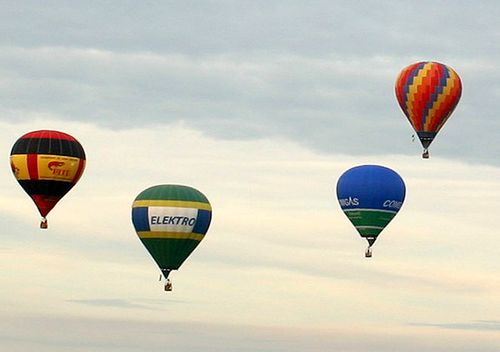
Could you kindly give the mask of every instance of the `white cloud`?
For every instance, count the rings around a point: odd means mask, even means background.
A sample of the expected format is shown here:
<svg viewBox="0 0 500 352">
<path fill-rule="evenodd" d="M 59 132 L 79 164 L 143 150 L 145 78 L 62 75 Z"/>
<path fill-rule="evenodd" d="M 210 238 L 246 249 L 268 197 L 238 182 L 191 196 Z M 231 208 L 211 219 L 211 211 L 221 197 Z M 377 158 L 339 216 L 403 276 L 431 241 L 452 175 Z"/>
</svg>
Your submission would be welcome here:
<svg viewBox="0 0 500 352">
<path fill-rule="evenodd" d="M 7 166 L 0 174 L 2 194 L 0 204 L 4 232 L 0 266 L 10 269 L 1 274 L 4 284 L 16 291 L 0 294 L 4 312 L 11 314 L 54 314 L 92 319 L 119 318 L 133 310 L 135 318 L 143 320 L 218 322 L 287 327 L 332 328 L 345 324 L 368 326 L 380 324 L 397 328 L 412 323 L 451 321 L 493 320 L 500 312 L 494 308 L 499 287 L 495 224 L 490 216 L 498 206 L 497 186 L 500 170 L 494 167 L 474 166 L 438 158 L 424 161 L 418 157 L 385 156 L 356 158 L 342 155 L 321 156 L 283 139 L 264 139 L 253 141 L 220 140 L 201 134 L 185 124 L 172 124 L 150 129 L 108 131 L 90 125 L 53 120 L 41 120 L 34 124 L 1 124 L 1 147 L 6 151 L 17 137 L 30 130 L 44 127 L 61 129 L 77 137 L 86 150 L 89 165 L 82 179 L 49 216 L 49 231 L 39 231 L 36 213 L 28 198 L 16 184 Z M 179 183 L 194 186 L 207 195 L 214 209 L 213 223 L 206 238 L 179 271 L 173 275 L 175 288 L 173 294 L 165 297 L 157 278 L 157 269 L 136 237 L 130 221 L 130 206 L 136 195 L 145 188 L 159 183 Z M 353 165 L 376 163 L 394 168 L 407 182 L 407 198 L 400 213 L 381 235 L 371 260 L 362 257 L 365 246 L 336 203 L 335 184 L 341 173 Z M 155 299 L 164 299 L 169 304 L 157 305 Z"/>
<path fill-rule="evenodd" d="M 361 155 L 384 153 L 417 154 L 421 149 L 419 143 L 410 143 L 413 131 L 400 110 L 394 95 L 394 80 L 403 67 L 416 60 L 440 59 L 426 56 L 407 58 L 381 52 L 368 56 L 348 56 L 334 52 L 316 56 L 276 53 L 269 54 L 232 52 L 202 56 L 192 56 L 177 52 L 167 53 L 159 51 L 114 51 L 104 48 L 51 46 L 26 48 L 5 46 L 0 57 L 0 67 L 3 79 L 0 83 L 0 92 L 4 98 L 0 115 L 2 121 L 31 121 L 42 114 L 65 120 L 91 121 L 112 130 L 144 128 L 185 121 L 195 128 L 218 138 L 233 139 L 256 139 L 276 136 L 297 142 L 322 152 Z M 457 159 L 496 164 L 495 105 L 497 75 L 493 69 L 495 58 L 464 58 L 453 60 L 443 56 L 442 61 L 451 65 L 464 77 L 464 95 L 455 112 L 431 147 L 431 153 Z"/>
</svg>

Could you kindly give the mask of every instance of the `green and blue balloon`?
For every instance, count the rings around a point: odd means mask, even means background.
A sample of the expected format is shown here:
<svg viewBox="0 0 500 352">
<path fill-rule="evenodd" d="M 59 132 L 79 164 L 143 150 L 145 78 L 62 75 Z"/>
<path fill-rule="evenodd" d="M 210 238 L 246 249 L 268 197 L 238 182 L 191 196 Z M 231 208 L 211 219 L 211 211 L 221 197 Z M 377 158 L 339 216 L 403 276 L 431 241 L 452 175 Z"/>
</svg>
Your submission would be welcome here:
<svg viewBox="0 0 500 352">
<path fill-rule="evenodd" d="M 404 181 L 396 172 L 384 166 L 372 165 L 363 165 L 354 167 L 344 172 L 338 180 L 336 190 L 339 203 L 341 208 L 361 236 L 367 240 L 369 245 L 365 255 L 371 258 L 371 247 L 385 227 L 389 224 L 401 208 L 404 202 L 406 190 Z"/>
<path fill-rule="evenodd" d="M 200 191 L 188 186 L 167 184 L 154 186 L 142 191 L 135 199 L 132 206 L 132 222 L 139 238 L 158 266 L 166 280 L 171 271 L 178 269 L 204 238 L 210 225 L 212 214 L 212 208 L 207 198 Z"/>
</svg>

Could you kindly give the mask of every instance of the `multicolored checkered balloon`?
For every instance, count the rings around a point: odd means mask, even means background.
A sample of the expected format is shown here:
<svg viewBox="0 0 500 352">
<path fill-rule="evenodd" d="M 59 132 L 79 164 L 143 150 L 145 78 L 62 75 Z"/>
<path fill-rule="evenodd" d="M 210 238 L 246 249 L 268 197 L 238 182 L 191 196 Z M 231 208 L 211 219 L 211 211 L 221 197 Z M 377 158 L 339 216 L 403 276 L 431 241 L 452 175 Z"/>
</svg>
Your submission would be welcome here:
<svg viewBox="0 0 500 352">
<path fill-rule="evenodd" d="M 403 69 L 396 80 L 395 91 L 397 99 L 401 108 L 416 132 L 424 148 L 423 158 L 428 158 L 428 153 L 427 149 L 434 139 L 438 132 L 451 115 L 460 99 L 462 91 L 462 84 L 459 76 L 451 67 L 437 62 L 420 62 L 411 65 Z"/>
</svg>

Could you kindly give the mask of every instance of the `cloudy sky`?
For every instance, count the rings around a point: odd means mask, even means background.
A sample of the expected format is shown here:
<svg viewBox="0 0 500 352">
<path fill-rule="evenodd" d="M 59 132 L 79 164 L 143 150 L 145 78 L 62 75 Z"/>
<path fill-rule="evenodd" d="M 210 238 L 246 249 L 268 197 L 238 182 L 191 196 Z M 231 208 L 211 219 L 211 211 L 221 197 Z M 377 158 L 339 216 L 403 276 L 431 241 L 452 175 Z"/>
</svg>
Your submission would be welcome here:
<svg viewBox="0 0 500 352">
<path fill-rule="evenodd" d="M 494 1 L 131 1 L 101 1 L 0 1 L 0 148 L 4 151 L 5 167 L 0 169 L 0 283 L 0 341 L 4 349 L 15 352 L 103 351 L 273 351 L 417 352 L 463 351 L 496 352 L 500 343 L 500 249 L 495 213 L 500 210 L 499 105 L 500 83 L 500 6 Z M 130 219 L 130 205 L 138 193 L 149 186 L 165 183 L 187 184 L 201 190 L 211 202 L 215 214 L 207 237 L 178 272 L 173 273 L 174 291 L 165 295 L 156 267 L 135 234 Z M 49 215 L 49 230 L 39 231 L 37 210 L 12 176 L 7 160 L 13 143 L 24 133 L 38 129 L 57 129 L 75 136 L 86 150 L 88 163 L 83 178 Z M 457 109 L 431 146 L 431 160 L 421 160 L 421 144 L 412 141 L 413 132 L 394 98 L 394 82 L 401 68 L 420 60 L 440 61 L 453 67 L 463 79 L 463 95 Z M 402 210 L 382 234 L 369 261 L 362 256 L 366 246 L 337 205 L 334 190 L 338 178 L 347 168 L 366 163 L 386 165 L 397 171 L 407 183 L 407 197 Z"/>
</svg>

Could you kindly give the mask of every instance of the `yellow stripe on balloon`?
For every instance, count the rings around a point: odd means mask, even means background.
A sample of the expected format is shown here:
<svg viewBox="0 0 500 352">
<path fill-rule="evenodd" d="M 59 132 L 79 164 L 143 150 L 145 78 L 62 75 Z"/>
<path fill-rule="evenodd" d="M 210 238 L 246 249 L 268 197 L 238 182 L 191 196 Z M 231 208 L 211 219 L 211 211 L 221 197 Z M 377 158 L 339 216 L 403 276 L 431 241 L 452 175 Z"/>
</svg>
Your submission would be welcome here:
<svg viewBox="0 0 500 352">
<path fill-rule="evenodd" d="M 140 231 L 136 233 L 142 239 L 148 238 L 171 239 L 188 239 L 193 240 L 200 241 L 204 238 L 204 234 L 195 233 L 173 232 L 157 231 L 159 232 L 149 231 Z"/>
<path fill-rule="evenodd" d="M 451 69 L 449 70 L 450 74 L 450 78 L 449 78 L 447 83 L 447 87 L 449 87 L 449 92 L 455 90 L 457 85 L 459 84 L 459 78 L 455 71 Z M 454 109 L 454 106 L 448 113 L 445 118 L 444 117 L 436 128 L 436 130 L 439 130 L 443 125 L 452 113 Z"/>
<path fill-rule="evenodd" d="M 408 111 L 411 117 L 413 118 L 413 107 L 414 99 L 410 99 L 410 97 L 414 97 L 422 83 L 423 78 L 427 76 L 427 74 L 430 69 L 432 65 L 432 63 L 426 63 L 419 71 L 417 75 L 414 77 L 413 82 L 409 88 L 406 99 L 407 99 L 408 104 Z"/>
<path fill-rule="evenodd" d="M 16 179 L 19 180 L 30 180 L 30 177 L 28 169 L 27 159 L 27 155 L 25 154 L 14 154 L 10 156 L 11 166 L 13 172 Z"/>
<path fill-rule="evenodd" d="M 207 210 L 212 211 L 210 204 L 201 202 L 183 201 L 175 200 L 135 200 L 132 206 L 133 208 L 137 207 L 160 206 L 169 207 L 192 208 Z"/>
<path fill-rule="evenodd" d="M 432 121 L 434 120 L 436 114 L 440 109 L 443 102 L 447 99 L 454 88 L 454 84 L 455 78 L 451 75 L 447 78 L 445 86 L 443 87 L 443 91 L 439 95 L 429 111 L 428 116 L 424 125 L 424 130 L 428 130 Z M 450 111 L 447 116 L 443 117 L 439 127 L 438 125 L 435 131 L 439 130 L 440 126 L 446 122 L 446 120 L 452 111 Z"/>
<path fill-rule="evenodd" d="M 47 180 L 69 182 L 73 182 L 76 174 L 79 168 L 80 162 L 79 158 L 67 156 L 46 154 L 37 154 L 38 176 L 38 180 Z"/>
</svg>

